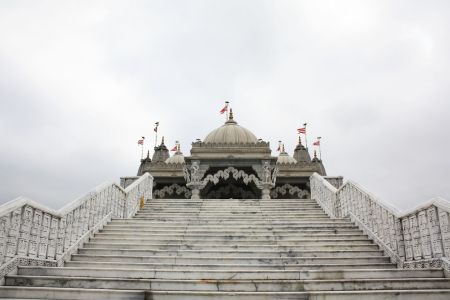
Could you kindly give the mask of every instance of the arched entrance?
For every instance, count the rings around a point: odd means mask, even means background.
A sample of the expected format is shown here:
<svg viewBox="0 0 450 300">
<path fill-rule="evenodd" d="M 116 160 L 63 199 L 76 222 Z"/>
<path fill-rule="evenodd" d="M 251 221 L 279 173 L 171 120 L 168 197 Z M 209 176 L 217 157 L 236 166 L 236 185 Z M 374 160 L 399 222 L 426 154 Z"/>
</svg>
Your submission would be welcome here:
<svg viewBox="0 0 450 300">
<path fill-rule="evenodd" d="M 259 180 L 250 168 L 238 170 L 232 167 L 230 167 L 224 170 L 211 169 L 205 179 L 207 183 L 200 193 L 202 199 L 261 199 L 261 190 L 255 185 Z"/>
</svg>

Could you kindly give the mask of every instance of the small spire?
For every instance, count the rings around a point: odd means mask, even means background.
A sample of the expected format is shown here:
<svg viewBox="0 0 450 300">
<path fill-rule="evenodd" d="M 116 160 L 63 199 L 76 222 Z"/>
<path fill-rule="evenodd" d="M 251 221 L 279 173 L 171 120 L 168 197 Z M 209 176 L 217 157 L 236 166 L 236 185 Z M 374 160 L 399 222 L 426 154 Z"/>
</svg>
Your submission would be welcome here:
<svg viewBox="0 0 450 300">
<path fill-rule="evenodd" d="M 282 153 L 285 153 L 285 146 L 283 142 L 282 147 Z"/>
<path fill-rule="evenodd" d="M 317 152 L 318 151 L 314 150 L 314 158 L 317 159 Z"/>
<path fill-rule="evenodd" d="M 299 134 L 299 145 L 302 145 L 301 136 Z"/>
<path fill-rule="evenodd" d="M 232 108 L 230 108 L 229 120 L 233 120 L 234 117 Z"/>
<path fill-rule="evenodd" d="M 149 158 L 149 149 L 147 153 L 147 158 Z"/>
<path fill-rule="evenodd" d="M 161 145 L 164 145 L 164 135 L 162 138 Z"/>
</svg>

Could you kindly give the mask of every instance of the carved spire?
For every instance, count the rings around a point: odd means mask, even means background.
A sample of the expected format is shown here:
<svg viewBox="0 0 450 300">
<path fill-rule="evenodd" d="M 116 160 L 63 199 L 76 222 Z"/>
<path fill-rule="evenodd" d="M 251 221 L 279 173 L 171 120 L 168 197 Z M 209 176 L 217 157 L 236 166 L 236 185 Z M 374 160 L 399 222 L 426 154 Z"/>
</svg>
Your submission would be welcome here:
<svg viewBox="0 0 450 300">
<path fill-rule="evenodd" d="M 232 108 L 230 108 L 229 120 L 234 120 L 234 117 Z"/>
<path fill-rule="evenodd" d="M 161 146 L 162 145 L 164 145 L 164 136 L 162 136 Z"/>
</svg>

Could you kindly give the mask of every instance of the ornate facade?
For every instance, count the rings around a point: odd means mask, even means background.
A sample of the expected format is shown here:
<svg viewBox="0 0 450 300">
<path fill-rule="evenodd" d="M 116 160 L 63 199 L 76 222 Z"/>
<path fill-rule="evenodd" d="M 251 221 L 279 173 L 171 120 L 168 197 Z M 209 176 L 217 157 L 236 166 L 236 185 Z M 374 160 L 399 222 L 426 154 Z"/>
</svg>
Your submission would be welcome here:
<svg viewBox="0 0 450 300">
<path fill-rule="evenodd" d="M 163 139 L 160 145 L 155 147 L 152 159 L 148 153 L 146 158 L 142 160 L 138 170 L 137 177 L 149 172 L 154 178 L 154 187 L 153 194 L 154 198 L 199 198 L 226 199 L 230 198 L 239 199 L 300 198 L 310 198 L 309 177 L 315 172 L 325 176 L 326 172 L 321 160 L 315 156 L 312 160 L 305 146 L 301 142 L 301 138 L 295 149 L 293 156 L 289 156 L 282 146 L 279 156 L 272 156 L 269 143 L 257 138 L 251 131 L 239 125 L 234 118 L 232 110 L 228 119 L 225 124 L 209 133 L 203 141 L 192 142 L 191 155 L 185 157 L 180 151 L 178 146 L 175 154 L 171 157 Z M 128 186 L 136 177 L 123 177 L 121 186 Z"/>
</svg>

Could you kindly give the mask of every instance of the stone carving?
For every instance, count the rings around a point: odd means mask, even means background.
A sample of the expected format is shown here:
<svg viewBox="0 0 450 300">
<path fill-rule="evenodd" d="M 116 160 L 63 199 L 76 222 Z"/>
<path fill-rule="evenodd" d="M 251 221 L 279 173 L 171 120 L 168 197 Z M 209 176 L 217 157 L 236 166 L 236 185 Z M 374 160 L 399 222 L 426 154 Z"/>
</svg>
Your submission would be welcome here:
<svg viewBox="0 0 450 300">
<path fill-rule="evenodd" d="M 285 184 L 285 185 L 277 187 L 271 191 L 271 197 L 274 198 L 283 198 L 284 195 L 288 195 L 295 196 L 300 199 L 306 199 L 310 197 L 310 195 L 309 191 L 300 189 L 299 187 L 296 187 L 289 184 Z"/>
<path fill-rule="evenodd" d="M 345 183 L 339 190 L 332 186 L 320 175 L 316 174 L 310 177 L 311 189 L 311 195 L 331 217 L 341 216 L 345 217 L 349 216 L 362 230 L 378 243 L 383 250 L 390 256 L 392 261 L 405 268 L 439 268 L 450 269 L 449 259 L 450 255 L 450 202 L 440 198 L 435 199 L 406 214 L 402 215 L 394 208 L 382 202 L 367 192 L 355 183 L 351 182 Z"/>
<path fill-rule="evenodd" d="M 116 184 L 105 184 L 98 187 L 84 197 L 80 198 L 58 211 L 43 207 L 28 199 L 20 198 L 2 206 L 0 210 L 0 280 L 8 273 L 20 265 L 29 265 L 36 264 L 57 266 L 57 260 L 66 257 L 65 252 L 69 250 L 76 251 L 81 237 L 89 238 L 89 234 L 101 224 L 103 224 L 106 217 L 129 218 L 135 213 L 139 206 L 140 197 L 151 198 L 153 185 L 153 179 L 150 174 L 145 174 L 124 190 Z"/>
<path fill-rule="evenodd" d="M 184 194 L 185 199 L 186 198 L 190 198 L 192 193 L 189 189 L 184 186 L 181 186 L 177 184 L 171 184 L 173 185 L 163 187 L 162 189 L 156 190 L 153 193 L 154 198 L 164 198 L 165 196 L 178 195 Z"/>
<path fill-rule="evenodd" d="M 220 170 L 216 173 L 214 175 L 208 174 L 203 181 L 205 185 L 209 182 L 216 184 L 222 179 L 227 180 L 231 175 L 235 180 L 242 179 L 244 183 L 244 184 L 248 185 L 250 182 L 254 182 L 256 186 L 260 185 L 260 180 L 255 175 L 251 174 L 249 175 L 242 170 L 238 170 L 233 167 L 228 167 L 228 168 L 224 170 Z"/>
</svg>

